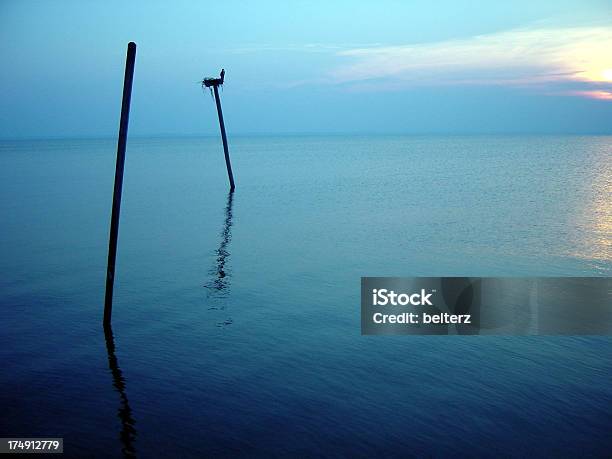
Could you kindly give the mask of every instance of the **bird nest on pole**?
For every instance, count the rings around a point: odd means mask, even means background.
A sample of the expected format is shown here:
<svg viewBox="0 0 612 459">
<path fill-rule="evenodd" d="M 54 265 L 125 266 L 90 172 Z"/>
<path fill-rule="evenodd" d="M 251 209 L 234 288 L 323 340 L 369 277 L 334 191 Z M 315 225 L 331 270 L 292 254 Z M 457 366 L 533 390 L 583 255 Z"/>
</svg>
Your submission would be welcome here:
<svg viewBox="0 0 612 459">
<path fill-rule="evenodd" d="M 210 77 L 204 78 L 201 82 L 202 88 L 208 87 L 210 90 L 212 94 L 213 87 L 218 87 L 223 85 L 224 81 L 225 70 L 223 68 L 220 73 L 220 77 L 218 78 L 214 78 Z"/>
</svg>

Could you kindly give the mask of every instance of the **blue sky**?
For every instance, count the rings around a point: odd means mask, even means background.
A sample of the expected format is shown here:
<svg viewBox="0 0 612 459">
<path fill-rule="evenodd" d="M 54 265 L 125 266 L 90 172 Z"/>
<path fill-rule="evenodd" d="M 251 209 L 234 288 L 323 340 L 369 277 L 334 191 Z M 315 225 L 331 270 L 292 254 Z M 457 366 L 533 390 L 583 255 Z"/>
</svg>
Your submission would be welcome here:
<svg viewBox="0 0 612 459">
<path fill-rule="evenodd" d="M 229 134 L 308 133 L 411 133 L 415 134 L 540 133 L 612 133 L 612 11 L 612 1 L 534 1 L 492 2 L 488 1 L 336 2 L 226 2 L 82 1 L 43 2 L 4 0 L 0 5 L 0 100 L 0 138 L 112 136 L 117 130 L 126 44 L 132 39 L 138 46 L 130 131 L 131 135 L 203 135 L 218 134 L 213 102 L 196 81 L 226 68 L 226 85 L 221 95 Z"/>
</svg>

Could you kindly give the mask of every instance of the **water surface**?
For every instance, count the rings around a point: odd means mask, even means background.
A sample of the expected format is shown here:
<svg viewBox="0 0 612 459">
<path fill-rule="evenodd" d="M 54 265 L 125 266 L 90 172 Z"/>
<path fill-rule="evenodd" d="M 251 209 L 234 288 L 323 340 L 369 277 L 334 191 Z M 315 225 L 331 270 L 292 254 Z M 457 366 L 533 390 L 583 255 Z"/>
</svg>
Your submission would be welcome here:
<svg viewBox="0 0 612 459">
<path fill-rule="evenodd" d="M 105 338 L 101 325 L 115 151 L 114 140 L 0 141 L 0 309 L 0 388 L 0 436 L 64 436 L 64 451 L 72 456 L 137 454 L 141 456 L 258 455 L 262 456 L 375 455 L 603 455 L 611 450 L 612 344 L 611 338 L 552 337 L 360 337 L 360 276 L 609 276 L 612 268 L 612 137 L 335 137 L 237 137 L 229 139 L 237 189 L 230 197 L 221 147 L 218 138 L 129 139 L 126 163 L 113 314 L 114 339 Z"/>
</svg>

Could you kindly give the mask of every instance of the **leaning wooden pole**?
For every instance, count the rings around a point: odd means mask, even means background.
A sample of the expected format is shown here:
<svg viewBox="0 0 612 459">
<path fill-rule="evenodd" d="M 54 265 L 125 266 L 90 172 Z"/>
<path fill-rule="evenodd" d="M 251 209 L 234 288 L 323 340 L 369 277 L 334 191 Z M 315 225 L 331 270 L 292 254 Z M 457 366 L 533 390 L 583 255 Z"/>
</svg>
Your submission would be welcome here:
<svg viewBox="0 0 612 459">
<path fill-rule="evenodd" d="M 216 104 L 219 120 L 221 133 L 225 159 L 228 174 L 230 185 L 230 189 L 232 192 L 235 188 L 235 185 L 233 175 L 229 154 L 228 146 L 222 111 L 218 89 L 218 85 L 213 87 L 215 98 Z"/>
<path fill-rule="evenodd" d="M 129 120 L 129 115 L 135 59 L 136 49 L 136 43 L 130 42 L 127 49 L 127 53 L 125 71 L 121 112 L 116 164 L 113 199 L 109 243 L 105 298 L 104 318 L 103 321 L 105 327 L 110 326 L 111 322 L 112 306 L 117 246 L 122 189 L 126 146 Z"/>
<path fill-rule="evenodd" d="M 218 89 L 219 86 L 223 85 L 225 72 L 223 68 L 220 75 L 220 78 L 205 78 L 202 82 L 203 86 L 208 87 L 212 87 L 214 94 L 220 127 L 227 171 L 230 184 L 230 191 L 234 191 L 235 184 L 230 159 L 226 133 L 225 128 L 221 105 Z"/>
</svg>

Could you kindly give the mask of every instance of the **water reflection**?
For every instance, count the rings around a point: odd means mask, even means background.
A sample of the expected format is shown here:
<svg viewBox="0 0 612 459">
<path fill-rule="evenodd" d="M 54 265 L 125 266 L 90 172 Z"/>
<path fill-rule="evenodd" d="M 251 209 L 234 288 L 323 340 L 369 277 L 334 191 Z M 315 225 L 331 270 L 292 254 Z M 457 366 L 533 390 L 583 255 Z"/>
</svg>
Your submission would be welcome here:
<svg viewBox="0 0 612 459">
<path fill-rule="evenodd" d="M 579 258 L 592 260 L 596 269 L 606 272 L 608 271 L 612 260 L 612 206 L 610 198 L 612 194 L 612 170 L 609 166 L 610 160 L 610 142 L 604 138 L 601 144 L 597 145 L 593 157 L 589 162 L 589 175 L 583 181 L 583 186 L 588 190 L 583 199 L 582 207 L 572 215 L 572 231 L 570 235 L 572 242 L 569 253 Z"/>
<path fill-rule="evenodd" d="M 122 452 L 125 457 L 136 457 L 134 443 L 137 433 L 135 427 L 135 423 L 126 393 L 126 384 L 115 353 L 115 348 L 114 339 L 111 327 L 104 327 L 109 366 L 113 379 L 113 384 L 120 397 L 120 404 L 118 410 L 118 415 L 122 426 L 120 434 L 120 438 L 122 445 Z"/>
<path fill-rule="evenodd" d="M 228 246 L 231 239 L 232 216 L 233 196 L 233 191 L 229 191 L 225 212 L 225 219 L 221 236 L 221 242 L 216 252 L 216 260 L 215 265 L 211 271 L 212 279 L 210 283 L 204 286 L 208 288 L 217 296 L 226 296 L 229 291 L 231 274 L 226 271 L 226 264 L 229 257 Z"/>
</svg>

